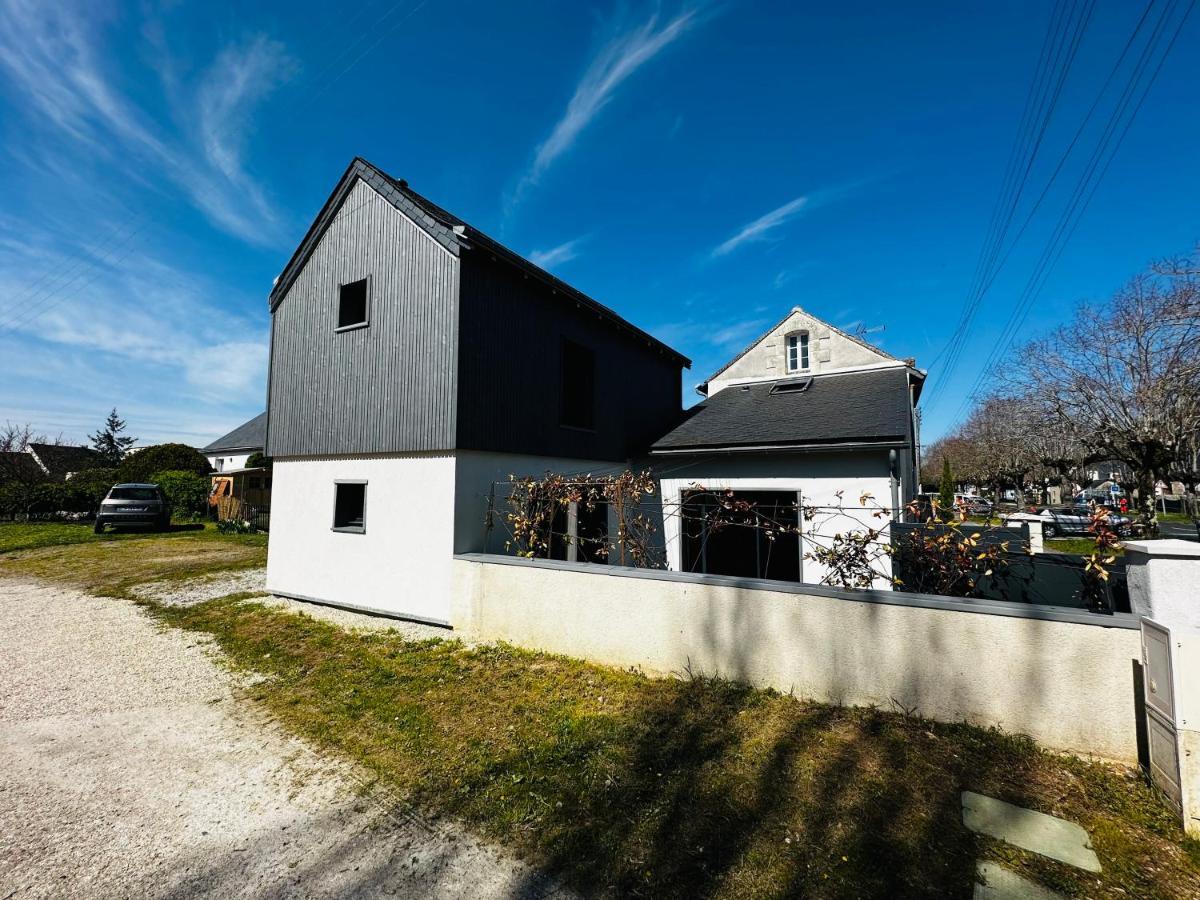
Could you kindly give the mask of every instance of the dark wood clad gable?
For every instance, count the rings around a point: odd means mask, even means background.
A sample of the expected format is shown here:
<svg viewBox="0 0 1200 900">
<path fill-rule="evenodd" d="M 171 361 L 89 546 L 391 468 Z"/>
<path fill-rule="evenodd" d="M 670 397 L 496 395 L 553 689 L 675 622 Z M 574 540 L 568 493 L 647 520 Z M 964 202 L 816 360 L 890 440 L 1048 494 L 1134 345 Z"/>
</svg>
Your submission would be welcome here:
<svg viewBox="0 0 1200 900">
<path fill-rule="evenodd" d="M 653 440 L 679 423 L 681 415 L 681 364 L 678 357 L 630 333 L 538 280 L 480 250 L 465 250 L 460 257 L 459 348 L 457 446 L 463 449 L 619 461 L 645 454 Z M 594 356 L 592 428 L 563 425 L 564 414 L 587 393 L 578 381 L 583 365 L 566 365 L 566 377 L 576 381 L 564 383 L 563 353 L 581 347 Z M 589 417 L 567 415 L 568 420 L 581 423 Z"/>
</svg>

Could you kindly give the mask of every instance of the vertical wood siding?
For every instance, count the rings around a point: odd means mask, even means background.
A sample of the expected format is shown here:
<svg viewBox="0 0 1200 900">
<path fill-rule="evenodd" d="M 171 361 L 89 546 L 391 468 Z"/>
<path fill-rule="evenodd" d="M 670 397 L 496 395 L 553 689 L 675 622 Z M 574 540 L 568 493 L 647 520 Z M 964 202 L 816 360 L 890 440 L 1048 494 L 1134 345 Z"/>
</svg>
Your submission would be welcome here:
<svg viewBox="0 0 1200 900">
<path fill-rule="evenodd" d="M 273 456 L 396 452 L 453 448 L 456 434 L 456 387 L 459 260 L 361 181 L 353 189 L 273 315 L 267 453 Z M 336 329 L 339 284 L 371 276 L 369 327 L 338 333 Z"/>
<path fill-rule="evenodd" d="M 551 288 L 478 250 L 466 250 L 460 258 L 461 268 L 458 437 L 458 448 L 558 457 L 620 461 L 646 454 L 651 443 L 676 426 L 682 417 L 680 389 L 681 363 L 654 344 L 632 335 Z M 595 403 L 594 430 L 573 429 L 560 425 L 562 340 L 566 338 L 593 351 L 595 358 Z"/>
</svg>

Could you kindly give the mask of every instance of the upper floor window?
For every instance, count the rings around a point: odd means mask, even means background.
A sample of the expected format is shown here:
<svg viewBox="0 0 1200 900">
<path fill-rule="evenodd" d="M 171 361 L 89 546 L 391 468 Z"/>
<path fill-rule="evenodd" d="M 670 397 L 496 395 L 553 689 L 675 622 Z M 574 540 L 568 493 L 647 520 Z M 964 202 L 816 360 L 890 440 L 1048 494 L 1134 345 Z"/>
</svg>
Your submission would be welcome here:
<svg viewBox="0 0 1200 900">
<path fill-rule="evenodd" d="M 595 355 L 591 349 L 568 339 L 563 339 L 561 353 L 560 423 L 565 426 L 586 429 L 594 428 L 595 384 Z"/>
<path fill-rule="evenodd" d="M 795 334 L 788 335 L 786 340 L 787 372 L 795 372 L 808 370 L 810 366 L 809 349 L 809 332 L 800 332 Z"/>
<path fill-rule="evenodd" d="M 366 278 L 340 285 L 339 290 L 338 316 L 337 325 L 338 330 L 364 326 L 368 324 L 369 308 L 369 279 Z"/>
</svg>

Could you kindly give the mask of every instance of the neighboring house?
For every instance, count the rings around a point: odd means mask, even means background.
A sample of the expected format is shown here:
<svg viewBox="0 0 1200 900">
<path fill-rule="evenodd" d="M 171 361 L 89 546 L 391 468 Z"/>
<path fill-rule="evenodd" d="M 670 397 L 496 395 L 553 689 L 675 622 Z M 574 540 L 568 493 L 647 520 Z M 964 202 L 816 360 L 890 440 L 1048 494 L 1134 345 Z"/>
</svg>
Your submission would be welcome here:
<svg viewBox="0 0 1200 900">
<path fill-rule="evenodd" d="M 233 497 L 253 506 L 259 511 L 268 510 L 271 504 L 272 472 L 267 466 L 248 466 L 251 456 L 263 453 L 266 440 L 267 415 L 265 411 L 201 449 L 214 471 L 209 505 L 216 507 L 222 497 Z"/>
<path fill-rule="evenodd" d="M 44 480 L 46 476 L 45 472 L 27 450 L 0 451 L 0 484 L 15 482 L 27 484 Z"/>
<path fill-rule="evenodd" d="M 266 452 L 273 460 L 272 526 L 267 585 L 275 593 L 442 623 L 451 620 L 452 554 L 504 547 L 503 509 L 489 517 L 489 502 L 508 475 L 621 471 L 681 417 L 679 387 L 685 357 L 361 159 L 353 160 L 274 286 L 269 299 L 272 318 Z"/>
<path fill-rule="evenodd" d="M 33 443 L 29 443 L 28 452 L 45 476 L 56 481 L 66 481 L 79 472 L 106 466 L 103 457 L 93 449 L 85 446 Z"/>
<path fill-rule="evenodd" d="M 201 450 L 216 473 L 246 468 L 249 459 L 253 454 L 263 452 L 265 446 L 267 413 L 264 411 L 206 446 Z"/>
<path fill-rule="evenodd" d="M 881 527 L 898 516 L 919 490 L 917 406 L 926 375 L 910 360 L 899 359 L 797 308 L 697 388 L 706 399 L 688 411 L 686 420 L 654 442 L 651 453 L 660 474 L 668 567 L 675 570 L 817 582 L 825 573 L 824 567 L 803 557 L 817 543 L 827 546 L 835 533 Z M 818 531 L 816 539 L 774 538 L 753 529 L 728 527 L 715 532 L 701 528 L 713 491 L 727 489 L 769 511 L 772 519 L 786 527 Z M 811 521 L 801 523 L 796 504 L 816 511 Z M 889 511 L 885 518 L 873 515 L 880 506 Z M 836 511 L 842 505 L 851 511 L 846 516 Z"/>
</svg>

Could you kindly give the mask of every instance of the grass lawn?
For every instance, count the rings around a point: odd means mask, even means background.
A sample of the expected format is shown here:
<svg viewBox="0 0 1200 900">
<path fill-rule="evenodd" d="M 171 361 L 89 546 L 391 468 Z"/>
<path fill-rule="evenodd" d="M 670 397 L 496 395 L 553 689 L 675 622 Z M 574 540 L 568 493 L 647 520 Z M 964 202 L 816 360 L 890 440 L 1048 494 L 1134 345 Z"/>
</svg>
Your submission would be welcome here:
<svg viewBox="0 0 1200 900">
<path fill-rule="evenodd" d="M 1157 517 L 1160 522 L 1169 522 L 1176 523 L 1191 524 L 1195 521 L 1191 516 L 1184 513 L 1166 512 L 1158 512 Z"/>
<path fill-rule="evenodd" d="M 1049 552 L 1083 555 L 1089 555 L 1096 551 L 1096 545 L 1094 539 L 1087 537 L 1067 537 L 1065 538 L 1049 538 L 1044 541 L 1044 548 Z M 1117 548 L 1112 552 L 1117 556 L 1123 556 L 1125 552 L 1123 546 Z"/>
<path fill-rule="evenodd" d="M 1137 774 L 1127 769 L 1043 752 L 1025 738 L 969 726 L 940 724 L 881 710 L 836 708 L 710 678 L 660 679 L 504 646 L 470 649 L 453 640 L 409 642 L 393 632 L 358 633 L 233 596 L 188 608 L 147 606 L 164 624 L 212 636 L 233 670 L 259 675 L 244 691 L 282 726 L 374 774 L 379 796 L 462 821 L 591 895 L 675 897 L 970 897 L 977 858 L 997 860 L 1066 895 L 1086 897 L 1200 897 L 1200 844 L 1185 840 L 1173 817 Z M 264 540 L 202 531 L 58 545 L 0 553 L 0 574 L 41 575 L 118 596 L 138 582 L 262 564 Z M 1079 822 L 1089 831 L 1105 871 L 1095 876 L 970 833 L 961 824 L 960 792 L 966 788 Z"/>
<path fill-rule="evenodd" d="M 131 586 L 149 581 L 190 578 L 214 572 L 265 566 L 267 535 L 222 535 L 211 524 L 175 525 L 167 532 L 123 530 L 95 535 L 90 524 L 40 523 L 0 524 L 0 575 L 20 575 L 62 581 L 102 595 L 119 596 Z"/>
</svg>

